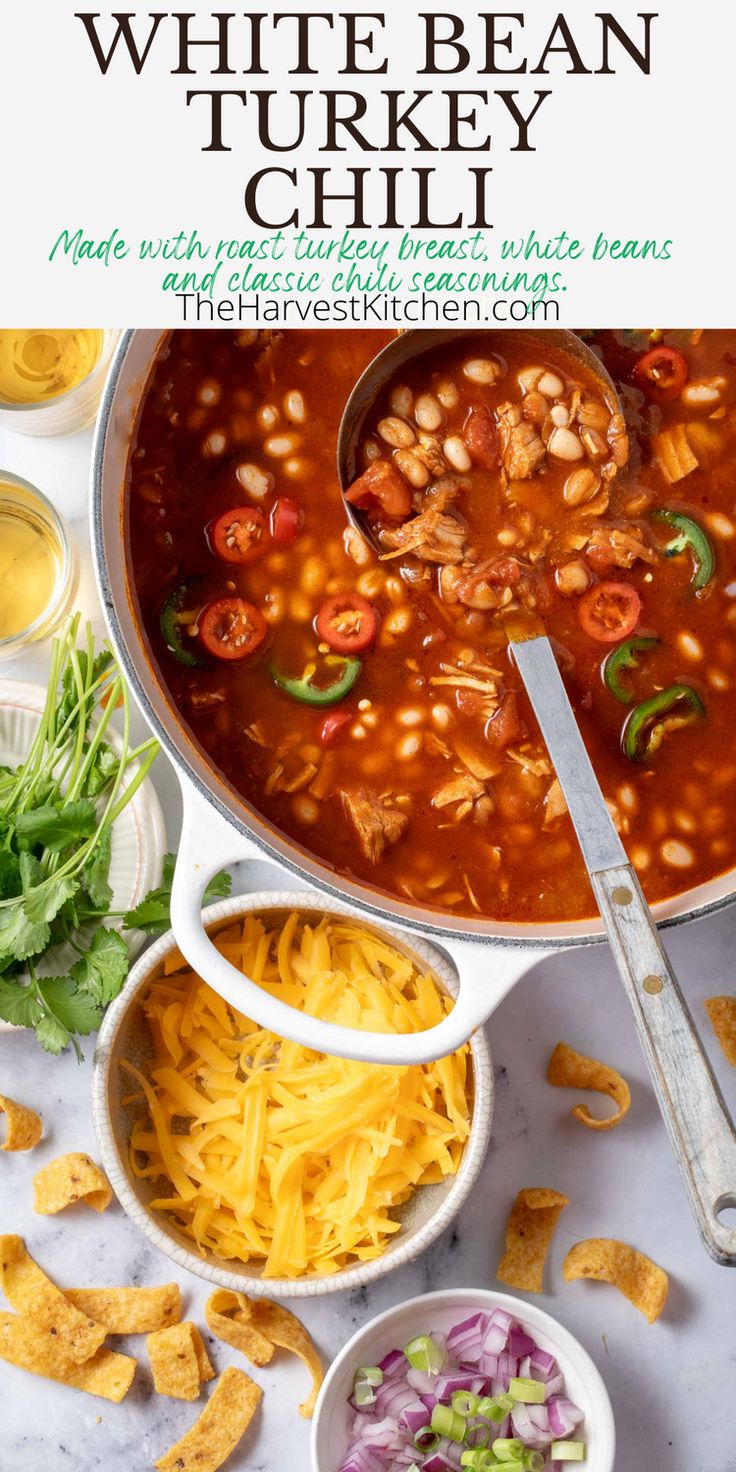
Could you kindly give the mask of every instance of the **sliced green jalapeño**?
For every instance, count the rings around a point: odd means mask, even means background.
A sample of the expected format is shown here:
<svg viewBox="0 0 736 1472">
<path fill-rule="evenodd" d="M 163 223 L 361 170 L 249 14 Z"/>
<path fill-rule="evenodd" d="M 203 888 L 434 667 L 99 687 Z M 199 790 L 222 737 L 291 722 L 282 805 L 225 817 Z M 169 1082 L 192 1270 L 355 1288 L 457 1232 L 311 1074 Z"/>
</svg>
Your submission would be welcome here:
<svg viewBox="0 0 736 1472">
<path fill-rule="evenodd" d="M 631 713 L 625 725 L 623 733 L 623 752 L 631 761 L 645 761 L 654 755 L 669 732 L 682 728 L 706 716 L 706 707 L 700 695 L 690 685 L 679 683 L 671 686 L 637 705 Z"/>
<path fill-rule="evenodd" d="M 673 557 L 687 551 L 691 555 L 693 563 L 693 573 L 691 584 L 694 590 L 699 591 L 705 587 L 714 575 L 716 564 L 715 551 L 710 538 L 701 525 L 690 516 L 670 508 L 662 508 L 652 512 L 652 520 L 667 525 L 675 530 L 676 535 L 666 543 L 663 549 L 665 557 Z"/>
<path fill-rule="evenodd" d="M 631 704 L 635 697 L 622 681 L 621 676 L 623 671 L 636 669 L 639 665 L 639 655 L 658 644 L 658 639 L 653 636 L 635 636 L 618 645 L 608 656 L 603 665 L 603 675 L 605 684 L 612 695 L 623 704 Z"/>
</svg>

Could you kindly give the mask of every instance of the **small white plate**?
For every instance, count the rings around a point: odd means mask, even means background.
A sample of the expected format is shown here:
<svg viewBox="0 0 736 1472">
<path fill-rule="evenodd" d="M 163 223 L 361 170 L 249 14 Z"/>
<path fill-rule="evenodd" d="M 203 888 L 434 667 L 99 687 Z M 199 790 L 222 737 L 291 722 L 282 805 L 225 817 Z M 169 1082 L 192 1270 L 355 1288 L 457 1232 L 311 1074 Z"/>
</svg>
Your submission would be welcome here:
<svg viewBox="0 0 736 1472">
<path fill-rule="evenodd" d="M 126 910 L 136 905 L 148 890 L 160 883 L 162 861 L 167 844 L 163 813 L 152 783 L 147 777 L 116 821 L 113 830 L 109 881 L 113 894 L 111 909 Z M 45 705 L 46 689 L 40 685 L 9 680 L 0 680 L 0 765 L 16 767 L 27 755 Z M 40 975 L 63 975 L 78 957 L 72 948 L 66 944 L 50 951 L 39 965 Z M 130 931 L 125 933 L 131 959 L 138 953 L 146 938 L 141 932 Z M 119 733 L 108 728 L 107 739 L 111 747 L 118 752 L 123 748 Z M 123 783 L 123 790 L 135 776 L 135 764 L 129 768 Z M 0 1032 L 22 1031 L 0 1019 Z M 121 921 L 108 921 L 110 928 L 120 929 Z"/>
</svg>

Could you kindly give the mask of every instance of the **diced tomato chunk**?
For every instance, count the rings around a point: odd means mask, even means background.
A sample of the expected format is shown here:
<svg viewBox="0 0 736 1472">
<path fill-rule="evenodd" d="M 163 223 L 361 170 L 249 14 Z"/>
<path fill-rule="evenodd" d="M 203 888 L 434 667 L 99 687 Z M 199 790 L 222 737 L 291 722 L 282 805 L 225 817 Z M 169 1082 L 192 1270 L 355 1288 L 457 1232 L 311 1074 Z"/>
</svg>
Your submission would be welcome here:
<svg viewBox="0 0 736 1472">
<path fill-rule="evenodd" d="M 498 710 L 487 724 L 485 732 L 487 738 L 495 747 L 504 748 L 521 738 L 522 734 L 522 729 L 518 711 L 517 698 L 515 693 L 510 691 L 505 694 Z"/>
<path fill-rule="evenodd" d="M 300 505 L 295 499 L 288 497 L 279 497 L 274 504 L 271 514 L 271 535 L 274 542 L 280 545 L 285 545 L 290 543 L 295 539 L 303 521 L 303 515 Z"/>
<path fill-rule="evenodd" d="M 326 746 L 333 744 L 339 735 L 353 720 L 353 712 L 344 709 L 331 711 L 324 719 L 319 729 L 319 740 L 321 745 Z"/>
<path fill-rule="evenodd" d="M 412 510 L 412 500 L 410 488 L 399 472 L 389 461 L 381 459 L 374 462 L 350 487 L 346 493 L 346 500 L 352 504 L 365 508 L 376 505 L 389 516 L 399 518 L 406 518 Z"/>
<path fill-rule="evenodd" d="M 475 464 L 486 470 L 495 470 L 500 462 L 500 444 L 497 424 L 492 410 L 486 406 L 477 406 L 472 408 L 465 422 L 463 436 L 468 452 Z"/>
</svg>

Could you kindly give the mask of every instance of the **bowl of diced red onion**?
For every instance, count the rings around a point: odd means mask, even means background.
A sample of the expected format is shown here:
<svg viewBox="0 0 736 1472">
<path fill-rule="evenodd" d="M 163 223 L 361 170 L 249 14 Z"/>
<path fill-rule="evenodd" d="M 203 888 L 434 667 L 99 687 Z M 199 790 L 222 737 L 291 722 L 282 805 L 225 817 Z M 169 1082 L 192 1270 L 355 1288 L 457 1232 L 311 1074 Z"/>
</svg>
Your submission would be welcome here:
<svg viewBox="0 0 736 1472">
<path fill-rule="evenodd" d="M 612 1409 L 604 1383 L 590 1356 L 567 1330 L 534 1305 L 504 1294 L 485 1290 L 448 1290 L 421 1296 L 386 1311 L 353 1336 L 331 1366 L 317 1402 L 312 1433 L 312 1472 L 525 1472 L 563 1472 L 575 1462 L 589 1472 L 614 1472 L 615 1432 Z"/>
</svg>

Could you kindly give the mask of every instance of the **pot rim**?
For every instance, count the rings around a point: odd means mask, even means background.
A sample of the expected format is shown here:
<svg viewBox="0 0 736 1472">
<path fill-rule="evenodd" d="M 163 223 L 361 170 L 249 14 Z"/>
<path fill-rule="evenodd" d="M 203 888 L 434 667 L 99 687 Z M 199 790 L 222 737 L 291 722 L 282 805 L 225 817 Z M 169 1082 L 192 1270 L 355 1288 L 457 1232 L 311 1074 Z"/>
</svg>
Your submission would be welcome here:
<svg viewBox="0 0 736 1472">
<path fill-rule="evenodd" d="M 264 1278 L 231 1272 L 226 1266 L 204 1259 L 175 1240 L 155 1217 L 128 1180 L 111 1117 L 109 1093 L 114 1047 L 122 1023 L 150 982 L 152 973 L 168 953 L 179 948 L 171 929 L 153 943 L 135 963 L 121 993 L 106 1012 L 97 1039 L 93 1061 L 91 1087 L 92 1118 L 103 1166 L 123 1210 L 150 1242 L 178 1266 L 217 1286 L 256 1295 L 309 1298 L 363 1287 L 410 1263 L 435 1241 L 460 1211 L 475 1185 L 487 1153 L 492 1127 L 495 1091 L 491 1049 L 482 1027 L 469 1039 L 473 1071 L 473 1099 L 470 1128 L 456 1175 L 445 1197 L 422 1226 L 392 1240 L 379 1258 L 347 1267 L 336 1274 L 298 1278 Z M 237 895 L 208 906 L 205 913 L 207 930 L 225 920 L 256 910 L 321 910 L 321 897 L 312 891 L 270 890 Z M 427 964 L 450 994 L 457 995 L 459 982 L 455 966 L 429 942 L 414 936 L 402 944 Z M 326 913 L 344 913 L 355 918 L 348 908 L 332 900 Z M 389 939 L 400 947 L 403 938 L 392 934 Z"/>
<path fill-rule="evenodd" d="M 110 438 L 122 411 L 115 401 L 131 348 L 140 335 L 157 336 L 157 350 L 168 330 L 128 328 L 121 334 L 105 385 L 96 426 L 92 453 L 90 499 L 91 540 L 97 585 L 110 636 L 142 714 L 169 756 L 181 782 L 188 782 L 225 822 L 259 849 L 264 858 L 335 898 L 347 897 L 376 922 L 404 927 L 416 934 L 480 943 L 491 942 L 496 946 L 544 952 L 603 942 L 606 938 L 601 921 L 595 920 L 526 925 L 452 915 L 406 903 L 384 892 L 336 873 L 315 856 L 300 848 L 272 825 L 225 781 L 193 739 L 172 704 L 145 645 L 139 622 L 126 595 L 124 611 L 120 609 L 113 590 L 104 521 L 104 484 Z M 707 882 L 651 907 L 658 927 L 664 929 L 716 914 L 736 902 L 736 867 Z M 137 384 L 127 420 L 128 435 L 141 404 L 147 380 Z M 120 513 L 127 460 L 122 469 L 115 512 Z M 116 521 L 117 540 L 123 541 L 119 513 Z M 127 591 L 126 555 L 120 559 Z M 146 371 L 149 377 L 154 360 L 149 360 Z M 708 897 L 715 886 L 719 892 Z"/>
</svg>

